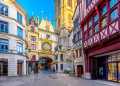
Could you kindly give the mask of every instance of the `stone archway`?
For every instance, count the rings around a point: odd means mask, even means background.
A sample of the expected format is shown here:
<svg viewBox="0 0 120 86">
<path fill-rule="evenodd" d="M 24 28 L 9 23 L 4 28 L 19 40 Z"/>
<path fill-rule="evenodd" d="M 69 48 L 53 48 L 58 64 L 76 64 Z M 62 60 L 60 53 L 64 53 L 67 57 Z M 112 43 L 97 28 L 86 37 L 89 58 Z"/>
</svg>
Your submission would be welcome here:
<svg viewBox="0 0 120 86">
<path fill-rule="evenodd" d="M 52 54 L 40 54 L 39 57 L 40 65 L 40 69 L 43 70 L 52 70 L 52 66 L 54 62 L 54 55 Z"/>
</svg>

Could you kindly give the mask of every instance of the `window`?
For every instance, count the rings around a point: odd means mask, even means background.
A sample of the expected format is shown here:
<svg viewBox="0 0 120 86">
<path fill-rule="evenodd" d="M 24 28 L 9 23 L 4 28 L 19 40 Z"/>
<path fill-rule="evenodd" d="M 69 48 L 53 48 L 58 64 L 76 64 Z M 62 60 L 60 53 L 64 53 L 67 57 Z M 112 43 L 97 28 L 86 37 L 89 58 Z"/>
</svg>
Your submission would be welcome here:
<svg viewBox="0 0 120 86">
<path fill-rule="evenodd" d="M 0 4 L 0 14 L 7 16 L 8 16 L 8 7 L 4 5 Z"/>
<path fill-rule="evenodd" d="M 89 27 L 93 26 L 92 25 L 92 19 L 89 23 Z"/>
<path fill-rule="evenodd" d="M 32 44 L 31 43 L 31 48 L 32 50 L 36 50 L 36 45 Z"/>
<path fill-rule="evenodd" d="M 21 23 L 22 25 L 22 15 L 20 15 L 17 11 L 17 21 Z"/>
<path fill-rule="evenodd" d="M 72 0 L 67 0 L 68 2 L 68 6 L 72 7 Z"/>
<path fill-rule="evenodd" d="M 62 47 L 60 45 L 59 48 L 60 52 L 62 49 Z"/>
<path fill-rule="evenodd" d="M 31 26 L 31 31 L 33 31 L 34 33 L 35 30 L 33 26 Z"/>
<path fill-rule="evenodd" d="M 61 64 L 61 70 L 63 70 L 63 64 Z"/>
<path fill-rule="evenodd" d="M 93 29 L 89 30 L 89 37 L 92 36 L 92 30 Z"/>
<path fill-rule="evenodd" d="M 89 5 L 91 1 L 92 0 L 87 0 L 87 5 Z"/>
<path fill-rule="evenodd" d="M 98 20 L 98 16 L 97 14 L 94 18 L 94 22 L 96 22 Z"/>
<path fill-rule="evenodd" d="M 31 55 L 31 60 L 34 61 L 36 60 L 36 55 Z"/>
<path fill-rule="evenodd" d="M 110 8 L 112 8 L 116 3 L 117 5 L 117 0 L 110 0 Z"/>
<path fill-rule="evenodd" d="M 118 16 L 118 9 L 116 9 L 110 14 L 111 18 L 111 21 L 117 18 Z"/>
<path fill-rule="evenodd" d="M 35 36 L 31 36 L 31 41 L 36 41 L 36 37 Z"/>
<path fill-rule="evenodd" d="M 31 24 L 34 25 L 36 23 L 33 21 L 31 21 Z"/>
<path fill-rule="evenodd" d="M 58 51 L 58 47 L 56 47 L 55 50 L 56 53 Z"/>
<path fill-rule="evenodd" d="M 55 55 L 55 60 L 58 60 L 58 55 Z"/>
<path fill-rule="evenodd" d="M 104 6 L 102 9 L 101 14 L 102 12 L 102 17 L 107 11 L 107 6 Z"/>
<path fill-rule="evenodd" d="M 8 46 L 9 48 L 9 44 L 8 40 L 6 40 L 0 39 L 0 51 L 3 52 L 8 52 L 9 51 Z"/>
<path fill-rule="evenodd" d="M 23 54 L 23 45 L 19 43 L 17 43 L 17 50 L 18 54 Z"/>
<path fill-rule="evenodd" d="M 74 30 L 79 24 L 79 17 L 74 23 Z"/>
<path fill-rule="evenodd" d="M 8 33 L 8 23 L 6 22 L 0 21 L 0 32 L 7 33 Z"/>
<path fill-rule="evenodd" d="M 78 40 L 78 33 L 74 36 L 75 42 L 79 41 Z"/>
<path fill-rule="evenodd" d="M 107 17 L 105 17 L 102 21 L 102 27 L 105 27 L 103 26 L 107 25 Z"/>
<path fill-rule="evenodd" d="M 79 34 L 79 40 L 82 38 L 81 33 L 82 35 L 81 31 L 77 34 Z"/>
<path fill-rule="evenodd" d="M 99 24 L 95 25 L 95 33 L 99 31 L 99 29 L 98 25 Z"/>
<path fill-rule="evenodd" d="M 50 35 L 46 34 L 46 38 L 50 39 Z"/>
<path fill-rule="evenodd" d="M 78 57 L 78 50 L 76 50 L 76 57 Z"/>
<path fill-rule="evenodd" d="M 79 49 L 79 55 L 82 56 L 82 49 Z"/>
<path fill-rule="evenodd" d="M 56 70 L 58 70 L 58 64 L 56 64 Z"/>
<path fill-rule="evenodd" d="M 21 38 L 22 38 L 23 33 L 22 35 L 22 29 L 18 27 L 17 28 L 17 36 Z"/>
<path fill-rule="evenodd" d="M 61 54 L 61 61 L 63 61 L 63 54 Z"/>
<path fill-rule="evenodd" d="M 76 41 L 76 34 L 74 37 L 74 44 Z"/>
</svg>

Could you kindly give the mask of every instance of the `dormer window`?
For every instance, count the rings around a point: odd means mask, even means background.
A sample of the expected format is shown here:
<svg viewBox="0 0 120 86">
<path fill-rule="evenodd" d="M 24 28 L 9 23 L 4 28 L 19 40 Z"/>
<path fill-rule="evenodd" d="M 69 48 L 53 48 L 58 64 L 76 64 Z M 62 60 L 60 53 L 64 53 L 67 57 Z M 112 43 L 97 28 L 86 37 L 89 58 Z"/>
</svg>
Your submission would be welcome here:
<svg viewBox="0 0 120 86">
<path fill-rule="evenodd" d="M 31 26 L 31 31 L 33 31 L 34 33 L 35 30 L 33 26 Z"/>
<path fill-rule="evenodd" d="M 31 24 L 34 25 L 34 21 L 31 21 Z"/>
</svg>

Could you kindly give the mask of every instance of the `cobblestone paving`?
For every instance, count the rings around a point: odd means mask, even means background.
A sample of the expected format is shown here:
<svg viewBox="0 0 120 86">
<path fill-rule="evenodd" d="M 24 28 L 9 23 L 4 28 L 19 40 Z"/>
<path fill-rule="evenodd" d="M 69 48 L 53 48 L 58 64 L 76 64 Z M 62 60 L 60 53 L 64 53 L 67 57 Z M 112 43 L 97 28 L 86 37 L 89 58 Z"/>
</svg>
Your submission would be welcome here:
<svg viewBox="0 0 120 86">
<path fill-rule="evenodd" d="M 0 78 L 0 86 L 107 86 L 109 85 L 101 84 L 101 83 L 90 80 L 87 80 L 78 78 L 71 76 L 68 75 L 55 73 L 42 71 L 40 74 L 32 75 L 25 76 L 21 77 L 13 77 L 7 78 L 3 77 L 5 78 Z"/>
</svg>

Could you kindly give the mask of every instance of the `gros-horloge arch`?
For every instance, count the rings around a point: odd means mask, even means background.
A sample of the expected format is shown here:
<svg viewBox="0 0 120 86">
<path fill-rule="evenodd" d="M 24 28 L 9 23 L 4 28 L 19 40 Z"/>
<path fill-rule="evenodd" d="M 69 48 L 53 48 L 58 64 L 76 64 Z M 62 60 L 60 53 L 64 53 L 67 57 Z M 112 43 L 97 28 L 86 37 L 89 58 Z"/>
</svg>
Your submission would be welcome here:
<svg viewBox="0 0 120 86">
<path fill-rule="evenodd" d="M 39 57 L 40 65 L 40 69 L 43 70 L 51 70 L 52 67 L 51 67 L 54 61 L 54 55 L 52 54 L 40 54 Z"/>
</svg>

